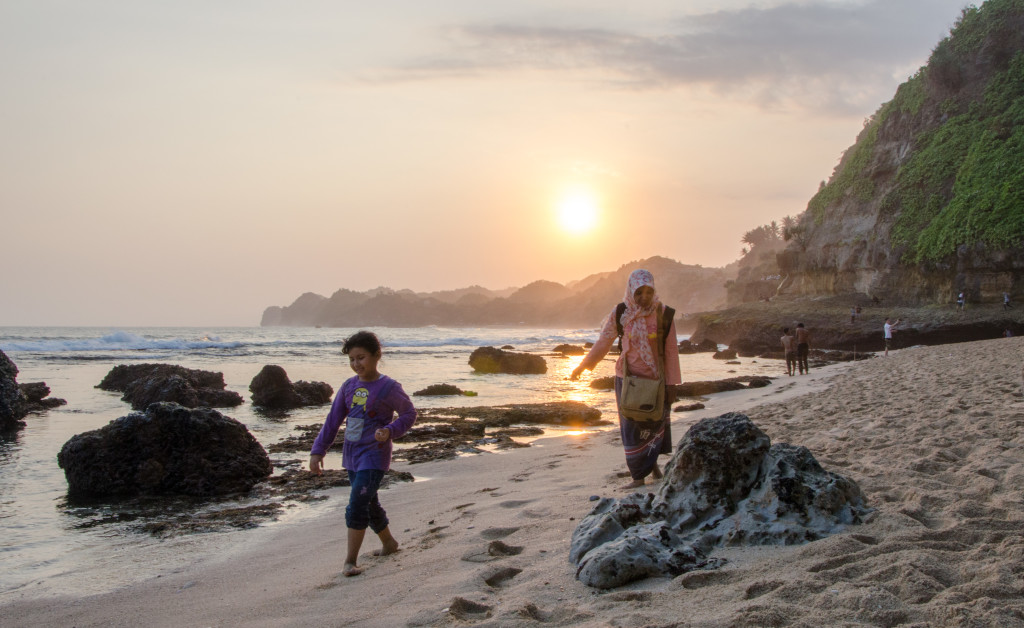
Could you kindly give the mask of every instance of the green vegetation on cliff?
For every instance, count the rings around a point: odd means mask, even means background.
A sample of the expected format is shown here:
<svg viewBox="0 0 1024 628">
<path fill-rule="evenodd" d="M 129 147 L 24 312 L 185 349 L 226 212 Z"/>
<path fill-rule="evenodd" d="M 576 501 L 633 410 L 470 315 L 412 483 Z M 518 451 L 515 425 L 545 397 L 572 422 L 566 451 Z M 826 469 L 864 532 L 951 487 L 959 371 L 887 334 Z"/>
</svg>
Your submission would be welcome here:
<svg viewBox="0 0 1024 628">
<path fill-rule="evenodd" d="M 903 248 L 904 263 L 938 262 L 952 257 L 959 246 L 983 246 L 998 249 L 1018 247 L 1024 242 L 1024 33 L 1024 0 L 989 0 L 980 7 L 966 8 L 948 37 L 938 44 L 925 67 L 898 89 L 896 96 L 872 117 L 828 184 L 808 203 L 810 214 L 818 224 L 845 198 L 867 203 L 875 192 L 876 150 L 882 136 L 909 135 L 910 149 L 905 159 L 900 162 L 892 186 L 881 201 L 882 211 L 897 216 L 891 233 L 893 246 Z"/>
</svg>

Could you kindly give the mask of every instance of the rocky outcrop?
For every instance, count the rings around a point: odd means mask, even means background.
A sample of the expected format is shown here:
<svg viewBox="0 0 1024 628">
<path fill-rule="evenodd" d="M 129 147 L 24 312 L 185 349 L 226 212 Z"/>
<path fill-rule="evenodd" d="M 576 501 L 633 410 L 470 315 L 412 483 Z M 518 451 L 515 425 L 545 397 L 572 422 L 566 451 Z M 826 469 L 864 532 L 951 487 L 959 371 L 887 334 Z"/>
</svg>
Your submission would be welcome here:
<svg viewBox="0 0 1024 628">
<path fill-rule="evenodd" d="M 738 357 L 736 351 L 731 349 L 727 349 L 725 350 L 714 352 L 713 359 L 720 360 L 734 360 Z"/>
<path fill-rule="evenodd" d="M 749 388 L 760 388 L 770 385 L 772 379 L 764 376 L 739 376 L 720 380 L 685 382 L 675 387 L 677 397 L 694 397 Z"/>
<path fill-rule="evenodd" d="M 518 353 L 506 351 L 492 347 L 480 347 L 472 352 L 469 359 L 469 364 L 474 370 L 484 373 L 531 374 L 544 374 L 547 370 L 546 362 L 543 357 L 524 353 Z"/>
<path fill-rule="evenodd" d="M 679 343 L 679 354 L 691 354 L 705 352 L 709 352 L 714 353 L 719 351 L 717 343 L 711 340 L 706 339 L 698 343 L 691 342 L 690 340 L 684 340 Z"/>
<path fill-rule="evenodd" d="M 584 347 L 568 344 L 561 344 L 556 346 L 553 350 L 555 353 L 559 353 L 565 356 L 585 355 L 588 351 Z"/>
<path fill-rule="evenodd" d="M 424 421 L 444 417 L 455 417 L 463 419 L 472 419 L 490 427 L 507 427 L 517 423 L 557 425 L 578 427 L 609 424 L 601 419 L 601 411 L 579 402 L 569 401 L 557 402 L 452 408 L 429 408 L 418 410 L 418 416 Z"/>
<path fill-rule="evenodd" d="M 465 391 L 461 390 L 456 386 L 445 383 L 429 385 L 427 388 L 413 392 L 413 396 L 447 396 L 464 395 Z"/>
<path fill-rule="evenodd" d="M 24 427 L 25 423 L 21 419 L 28 413 L 27 401 L 16 380 L 19 371 L 16 366 L 4 352 L 0 351 L 0 432 L 12 432 Z"/>
<path fill-rule="evenodd" d="M 105 498 L 144 495 L 185 495 L 201 497 L 246 492 L 272 472 L 271 462 L 263 448 L 241 423 L 210 408 L 188 409 L 176 403 L 153 403 L 143 412 L 135 412 L 115 420 L 102 428 L 76 435 L 65 443 L 58 455 L 58 464 L 65 472 L 71 496 L 75 498 Z"/>
<path fill-rule="evenodd" d="M 577 567 L 577 578 L 589 587 L 612 588 L 649 576 L 674 576 L 694 569 L 716 567 L 724 561 L 709 556 L 716 547 L 748 545 L 793 545 L 819 539 L 860 522 L 869 511 L 857 483 L 823 469 L 806 448 L 787 444 L 772 445 L 768 436 L 742 414 L 730 413 L 698 422 L 687 432 L 665 471 L 665 479 L 657 493 L 637 493 L 621 499 L 602 498 L 571 535 L 570 559 Z"/>
<path fill-rule="evenodd" d="M 27 408 L 28 412 L 40 412 L 67 404 L 66 400 L 59 398 L 49 397 L 51 390 L 44 382 L 34 382 L 32 383 L 17 384 L 26 398 Z"/>
<path fill-rule="evenodd" d="M 334 392 L 332 387 L 324 382 L 307 382 L 302 380 L 292 383 L 284 369 L 276 365 L 266 365 L 252 380 L 249 387 L 254 405 L 268 409 L 283 410 L 306 406 L 322 405 L 330 402 Z"/>
<path fill-rule="evenodd" d="M 172 402 L 189 408 L 204 407 L 234 407 L 244 402 L 240 394 L 227 390 L 222 373 L 187 368 L 177 365 L 145 363 L 133 365 L 117 365 L 109 372 L 97 387 L 104 390 L 122 392 L 122 400 L 130 403 L 133 409 L 142 410 L 155 402 Z"/>
</svg>

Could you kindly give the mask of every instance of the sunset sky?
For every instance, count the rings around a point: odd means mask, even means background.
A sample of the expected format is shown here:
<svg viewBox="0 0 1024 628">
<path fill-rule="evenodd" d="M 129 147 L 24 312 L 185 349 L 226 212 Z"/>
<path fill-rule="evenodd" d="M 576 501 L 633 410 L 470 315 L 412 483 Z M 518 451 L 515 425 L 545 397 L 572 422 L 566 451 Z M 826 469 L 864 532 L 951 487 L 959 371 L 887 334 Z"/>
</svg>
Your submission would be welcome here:
<svg viewBox="0 0 1024 628">
<path fill-rule="evenodd" d="M 495 2 L 474 0 L 196 2 L 0 0 L 0 325 L 257 325 L 265 306 L 289 304 L 302 293 L 385 287 L 430 291 L 480 285 L 496 290 L 544 279 L 563 283 L 656 254 L 704 266 L 722 266 L 738 258 L 744 231 L 802 210 L 871 114 L 922 64 L 959 15 L 962 0 L 801 1 L 663 0 L 628 3 L 597 0 Z"/>
</svg>

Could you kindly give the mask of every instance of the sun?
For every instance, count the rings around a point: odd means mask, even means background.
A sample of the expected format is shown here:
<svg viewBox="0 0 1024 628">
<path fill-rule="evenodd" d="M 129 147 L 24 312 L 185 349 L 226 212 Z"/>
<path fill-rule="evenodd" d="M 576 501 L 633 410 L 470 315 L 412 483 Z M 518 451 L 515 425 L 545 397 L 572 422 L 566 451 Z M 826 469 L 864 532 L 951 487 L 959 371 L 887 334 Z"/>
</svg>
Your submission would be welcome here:
<svg viewBox="0 0 1024 628">
<path fill-rule="evenodd" d="M 599 211 L 597 199 L 591 191 L 582 189 L 572 189 L 563 194 L 557 205 L 558 220 L 564 230 L 573 234 L 581 234 L 589 232 L 596 226 Z"/>
</svg>

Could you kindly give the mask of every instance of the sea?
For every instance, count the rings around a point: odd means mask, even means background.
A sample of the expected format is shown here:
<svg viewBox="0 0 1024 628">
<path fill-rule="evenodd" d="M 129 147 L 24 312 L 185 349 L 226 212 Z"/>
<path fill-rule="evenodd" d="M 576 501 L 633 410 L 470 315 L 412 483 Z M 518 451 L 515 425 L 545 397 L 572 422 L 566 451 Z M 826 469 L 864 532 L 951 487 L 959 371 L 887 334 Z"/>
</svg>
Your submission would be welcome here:
<svg viewBox="0 0 1024 628">
<path fill-rule="evenodd" d="M 19 367 L 18 383 L 47 382 L 52 396 L 66 399 L 67 405 L 26 417 L 27 427 L 0 440 L 0 603 L 66 594 L 95 594 L 178 569 L 200 556 L 222 554 L 259 539 L 261 529 L 285 526 L 344 507 L 344 500 L 337 499 L 292 505 L 275 521 L 250 529 L 156 538 L 128 524 L 116 506 L 69 504 L 65 477 L 57 462 L 57 453 L 71 436 L 101 427 L 132 411 L 119 394 L 95 388 L 112 367 L 122 364 L 163 363 L 223 373 L 227 388 L 246 398 L 244 405 L 218 410 L 244 424 L 265 447 L 295 433 L 295 426 L 322 423 L 329 406 L 305 408 L 270 416 L 255 411 L 250 402 L 249 382 L 267 363 L 283 366 L 291 380 L 324 381 L 336 389 L 351 373 L 340 344 L 357 329 L 293 327 L 249 328 L 198 328 L 0 327 L 0 348 Z M 597 329 L 550 329 L 516 327 L 434 328 L 374 328 L 385 349 L 379 370 L 399 381 L 409 394 L 433 384 L 449 383 L 477 396 L 412 397 L 417 408 L 488 405 L 575 400 L 600 409 L 607 420 L 616 420 L 614 393 L 594 390 L 588 384 L 591 378 L 614 374 L 613 355 L 575 383 L 567 378 L 582 356 L 564 357 L 551 351 L 561 343 L 580 345 L 597 339 Z M 478 374 L 468 365 L 469 353 L 481 346 L 506 347 L 545 356 L 549 371 L 542 375 Z M 684 381 L 720 379 L 740 375 L 777 375 L 784 369 L 778 362 L 745 360 L 730 366 L 706 353 L 679 356 Z M 475 455 L 493 456 L 496 464 L 516 451 L 484 451 Z M 580 430 L 549 428 L 545 436 L 580 434 Z M 340 454 L 331 453 L 326 460 L 327 468 L 340 468 Z M 273 454 L 272 458 L 296 458 L 295 454 Z M 417 481 L 428 481 L 409 465 Z M 532 446 L 544 446 L 542 438 Z"/>
</svg>

